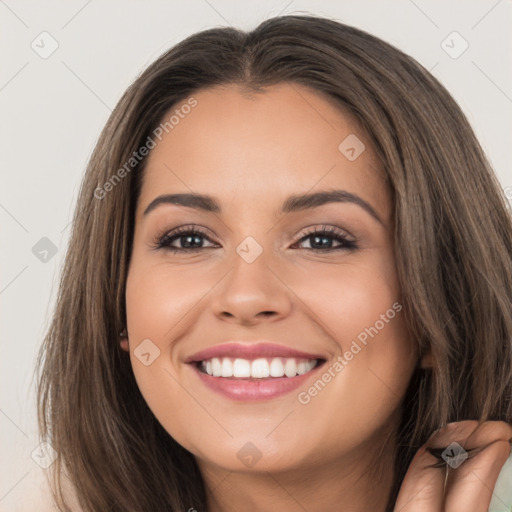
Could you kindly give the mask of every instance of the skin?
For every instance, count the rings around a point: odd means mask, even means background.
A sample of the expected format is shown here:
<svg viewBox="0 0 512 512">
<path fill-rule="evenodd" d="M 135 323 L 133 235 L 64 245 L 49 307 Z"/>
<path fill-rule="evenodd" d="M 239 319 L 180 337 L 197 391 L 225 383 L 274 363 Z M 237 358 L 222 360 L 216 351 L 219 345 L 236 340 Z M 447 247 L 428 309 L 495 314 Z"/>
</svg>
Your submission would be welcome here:
<svg viewBox="0 0 512 512">
<path fill-rule="evenodd" d="M 415 345 L 408 335 L 402 313 L 397 313 L 308 404 L 299 403 L 297 395 L 315 383 L 318 373 L 297 391 L 257 403 L 233 401 L 204 386 L 185 358 L 201 350 L 233 339 L 248 343 L 265 340 L 307 352 L 324 354 L 327 369 L 349 350 L 354 339 L 401 299 L 393 249 L 390 192 L 370 141 L 357 122 L 316 92 L 298 85 L 280 84 L 250 96 L 234 84 L 194 93 L 198 105 L 165 136 L 150 153 L 136 212 L 133 251 L 126 284 L 127 338 L 121 341 L 122 349 L 129 351 L 135 377 L 146 402 L 168 433 L 196 457 L 206 485 L 210 512 L 279 510 L 283 512 L 336 510 L 383 511 L 392 482 L 393 433 L 400 415 L 399 405 L 416 365 L 428 365 L 430 360 L 419 361 Z M 279 208 L 289 195 L 322 191 L 340 188 L 358 196 L 372 206 L 380 221 L 354 202 L 331 203 L 307 210 L 280 215 Z M 194 225 L 205 229 L 201 250 L 175 253 L 153 247 L 157 238 L 179 227 Z M 223 211 L 214 213 L 163 203 L 144 216 L 147 206 L 161 194 L 195 192 L 215 197 Z M 321 230 L 324 225 L 337 229 L 357 242 L 357 249 L 312 249 L 314 242 L 304 229 Z M 337 148 L 349 134 L 355 134 L 367 148 L 352 162 Z M 249 264 L 235 250 L 248 235 L 254 238 L 264 252 Z M 133 352 L 147 338 L 161 353 L 146 367 Z M 249 469 L 236 454 L 250 441 L 262 457 Z M 415 475 L 400 497 L 406 503 L 420 477 Z M 171 245 L 183 249 L 184 240 L 178 236 Z M 340 245 L 336 238 L 329 238 L 334 248 Z"/>
<path fill-rule="evenodd" d="M 412 462 L 404 479 L 394 508 L 394 512 L 487 512 L 500 471 L 510 454 L 512 438 L 512 425 L 499 421 L 487 421 L 480 424 L 476 421 L 461 421 L 452 423 L 433 435 L 417 453 Z M 467 459 L 457 467 L 448 466 L 438 469 L 428 467 L 435 462 L 434 457 L 426 451 L 427 447 L 444 449 L 449 446 L 456 441 L 465 451 L 479 450 L 476 456 Z M 498 504 L 504 511 L 507 504 L 497 494 Z"/>
</svg>

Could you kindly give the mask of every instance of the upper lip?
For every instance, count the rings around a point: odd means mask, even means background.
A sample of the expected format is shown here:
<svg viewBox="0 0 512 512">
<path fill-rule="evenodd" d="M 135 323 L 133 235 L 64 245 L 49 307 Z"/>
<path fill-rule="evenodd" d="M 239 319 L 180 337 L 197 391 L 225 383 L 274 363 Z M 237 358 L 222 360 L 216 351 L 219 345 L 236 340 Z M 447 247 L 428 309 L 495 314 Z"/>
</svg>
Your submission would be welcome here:
<svg viewBox="0 0 512 512">
<path fill-rule="evenodd" d="M 202 350 L 186 358 L 184 363 L 192 363 L 206 360 L 214 358 L 227 357 L 234 358 L 249 359 L 278 357 L 289 358 L 312 359 L 324 359 L 326 356 L 304 352 L 288 347 L 272 343 L 263 342 L 248 344 L 237 342 L 228 342 Z"/>
</svg>

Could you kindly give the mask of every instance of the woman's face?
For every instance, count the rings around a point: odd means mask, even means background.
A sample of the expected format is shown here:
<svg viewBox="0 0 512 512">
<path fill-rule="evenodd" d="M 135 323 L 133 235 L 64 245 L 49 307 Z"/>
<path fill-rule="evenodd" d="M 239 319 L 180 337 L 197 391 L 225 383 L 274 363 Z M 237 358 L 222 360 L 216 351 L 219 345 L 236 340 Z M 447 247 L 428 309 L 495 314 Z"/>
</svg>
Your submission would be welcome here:
<svg viewBox="0 0 512 512">
<path fill-rule="evenodd" d="M 136 212 L 134 242 L 126 289 L 127 323 L 130 356 L 136 381 L 154 415 L 173 438 L 196 456 L 201 467 L 223 467 L 231 471 L 263 470 L 274 471 L 370 459 L 397 421 L 399 407 L 417 360 L 416 349 L 406 333 L 393 250 L 391 204 L 384 173 L 368 139 L 357 123 L 309 88 L 281 83 L 249 97 L 234 85 L 200 91 L 189 101 L 176 106 L 177 117 L 150 152 Z M 180 198 L 180 194 L 209 196 L 210 200 Z M 330 197 L 320 194 L 338 191 Z M 188 233 L 194 226 L 200 233 Z"/>
</svg>

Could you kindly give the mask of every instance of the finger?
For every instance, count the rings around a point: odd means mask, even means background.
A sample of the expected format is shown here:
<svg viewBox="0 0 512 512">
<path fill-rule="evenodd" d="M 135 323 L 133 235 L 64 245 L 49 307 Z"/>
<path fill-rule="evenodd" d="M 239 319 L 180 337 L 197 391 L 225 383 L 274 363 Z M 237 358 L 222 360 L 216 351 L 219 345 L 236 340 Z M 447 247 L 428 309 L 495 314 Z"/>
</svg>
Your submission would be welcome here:
<svg viewBox="0 0 512 512">
<path fill-rule="evenodd" d="M 465 434 L 465 438 L 479 426 L 477 421 L 470 420 L 449 424 L 437 432 L 433 434 L 417 453 L 411 462 L 400 489 L 393 512 L 438 512 L 443 509 L 444 497 L 444 490 L 446 479 L 446 464 L 441 458 L 442 464 L 439 464 L 439 458 L 434 455 L 438 449 L 439 456 L 448 444 L 448 440 L 455 435 L 459 438 Z"/>
<path fill-rule="evenodd" d="M 454 441 L 464 454 L 463 444 L 469 449 L 468 458 L 474 458 L 479 452 L 487 451 L 478 462 L 467 465 L 467 470 L 458 472 L 463 479 L 459 481 L 457 487 L 453 487 L 457 480 L 452 480 L 453 504 L 464 503 L 460 493 L 464 493 L 468 496 L 477 494 L 480 490 L 479 501 L 473 499 L 471 506 L 482 508 L 487 500 L 487 507 L 498 475 L 507 457 L 507 449 L 503 446 L 503 442 L 512 436 L 512 426 L 502 422 L 490 422 L 480 423 L 475 420 L 466 420 L 449 424 L 433 435 L 418 452 L 412 461 L 403 482 L 394 508 L 394 512 L 438 512 L 444 508 L 447 461 L 452 463 L 456 460 L 449 458 L 450 450 L 446 451 Z M 473 477 L 472 493 L 468 494 L 461 484 L 465 479 L 467 487 Z M 501 440 L 502 444 L 491 447 L 492 443 Z M 480 478 L 482 480 L 478 486 L 474 484 L 474 480 Z M 486 494 L 481 492 L 482 485 L 487 488 Z M 473 510 L 466 507 L 460 509 L 466 512 Z M 433 455 L 437 453 L 437 458 Z"/>
<path fill-rule="evenodd" d="M 394 508 L 394 512 L 438 512 L 442 510 L 444 489 L 446 473 L 446 467 L 435 467 L 437 460 L 432 454 L 427 451 L 427 444 L 425 444 L 416 454 L 411 462 L 400 489 Z"/>
<path fill-rule="evenodd" d="M 478 448 L 479 446 L 483 446 L 487 443 L 497 440 L 509 441 L 512 437 L 512 425 L 502 421 L 487 421 L 478 424 L 476 429 L 469 435 L 465 441 L 465 449 L 470 450 Z"/>
<path fill-rule="evenodd" d="M 487 512 L 497 478 L 502 467 L 510 453 L 510 446 L 509 441 L 512 436 L 512 425 L 498 421 L 478 422 L 474 420 L 467 420 L 450 424 L 431 437 L 427 444 L 429 449 L 438 454 L 448 465 L 448 476 L 444 492 L 445 496 L 444 510 L 451 512 L 457 512 L 461 510 L 468 512 L 478 511 Z"/>
<path fill-rule="evenodd" d="M 475 420 L 462 420 L 464 421 L 453 422 L 448 424 L 433 434 L 427 442 L 427 446 L 434 449 L 445 448 L 452 442 L 465 442 L 473 433 L 477 432 L 479 426 L 484 425 Z"/>
<path fill-rule="evenodd" d="M 454 467 L 449 458 L 451 450 L 446 451 L 451 444 L 455 444 L 455 451 L 459 449 L 467 453 L 469 459 L 475 456 L 487 445 L 498 440 L 509 441 L 512 437 L 512 425 L 501 421 L 495 421 L 479 422 L 475 420 L 466 420 L 463 421 L 451 423 L 431 436 L 427 444 L 427 449 L 437 456 L 441 464 L 448 463 L 450 467 Z"/>
<path fill-rule="evenodd" d="M 508 441 L 497 441 L 487 446 L 475 457 L 464 462 L 457 469 L 449 470 L 446 491 L 445 512 L 487 512 L 489 507 L 495 485 L 500 472 L 510 453 L 510 445 Z"/>
<path fill-rule="evenodd" d="M 512 425 L 502 422 L 486 422 L 479 425 L 465 440 L 459 437 L 461 448 L 469 453 L 473 452 L 473 456 L 463 461 L 459 466 L 449 469 L 445 493 L 445 512 L 487 512 L 498 476 L 511 451 Z"/>
</svg>

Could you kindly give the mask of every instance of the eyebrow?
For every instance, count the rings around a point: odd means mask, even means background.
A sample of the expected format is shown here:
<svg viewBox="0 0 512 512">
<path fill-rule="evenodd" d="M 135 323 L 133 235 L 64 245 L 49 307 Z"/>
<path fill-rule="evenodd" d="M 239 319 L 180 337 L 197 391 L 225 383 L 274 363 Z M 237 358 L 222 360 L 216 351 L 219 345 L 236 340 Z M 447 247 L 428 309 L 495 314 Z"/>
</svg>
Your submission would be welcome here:
<svg viewBox="0 0 512 512">
<path fill-rule="evenodd" d="M 342 190 L 325 191 L 312 193 L 292 195 L 285 200 L 281 208 L 281 214 L 283 214 L 316 208 L 329 203 L 350 203 L 355 204 L 362 208 L 381 224 L 385 225 L 383 221 L 372 206 L 358 195 Z M 143 212 L 143 215 L 147 215 L 161 205 L 166 204 L 173 204 L 192 208 L 212 213 L 221 213 L 222 210 L 218 202 L 212 197 L 207 195 L 194 193 L 180 193 L 176 194 L 168 194 L 159 196 L 152 201 Z"/>
</svg>

